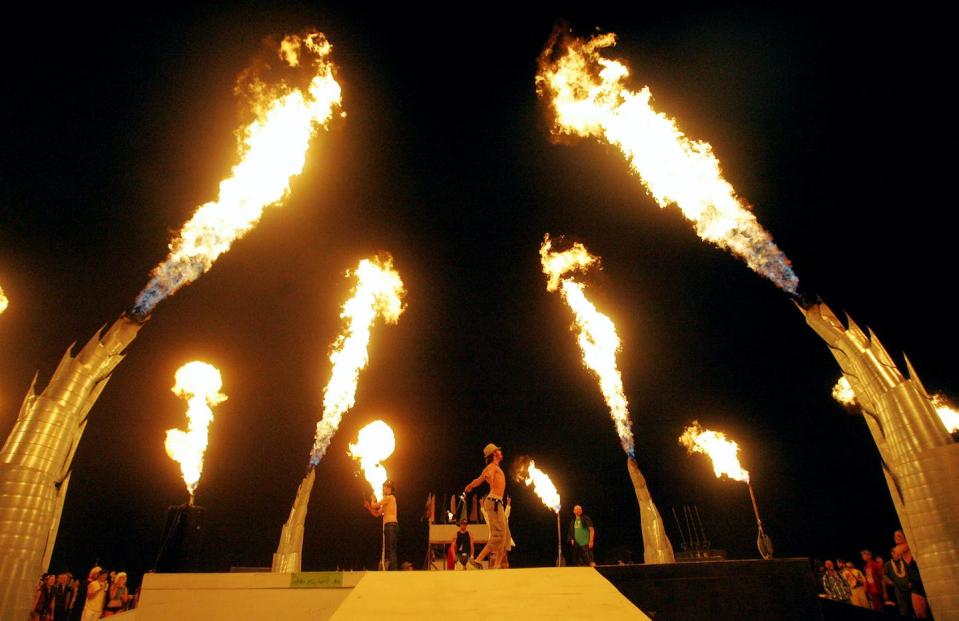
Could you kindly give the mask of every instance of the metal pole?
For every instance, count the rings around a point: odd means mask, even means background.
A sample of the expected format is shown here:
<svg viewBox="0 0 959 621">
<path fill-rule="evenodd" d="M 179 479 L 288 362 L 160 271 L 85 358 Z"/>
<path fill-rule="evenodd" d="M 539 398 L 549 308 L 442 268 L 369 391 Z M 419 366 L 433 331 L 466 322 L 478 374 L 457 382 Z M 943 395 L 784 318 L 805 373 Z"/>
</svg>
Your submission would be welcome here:
<svg viewBox="0 0 959 621">
<path fill-rule="evenodd" d="M 773 558 L 773 548 L 771 540 L 764 532 L 753 490 L 751 483 L 747 482 L 747 484 L 758 527 L 757 546 L 762 559 L 767 560 Z"/>
<path fill-rule="evenodd" d="M 562 540 L 560 519 L 560 515 L 558 511 L 556 512 L 557 532 L 558 552 L 557 554 L 556 567 L 562 567 Z"/>
</svg>

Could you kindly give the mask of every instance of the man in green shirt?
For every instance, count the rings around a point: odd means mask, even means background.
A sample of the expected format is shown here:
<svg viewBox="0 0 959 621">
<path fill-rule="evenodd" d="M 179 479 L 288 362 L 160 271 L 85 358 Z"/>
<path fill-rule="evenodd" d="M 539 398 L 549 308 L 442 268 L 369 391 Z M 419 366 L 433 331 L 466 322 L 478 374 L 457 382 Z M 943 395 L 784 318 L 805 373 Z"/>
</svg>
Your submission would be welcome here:
<svg viewBox="0 0 959 621">
<path fill-rule="evenodd" d="M 573 509 L 574 517 L 569 526 L 568 533 L 568 540 L 572 548 L 572 564 L 578 566 L 595 566 L 593 555 L 595 536 L 595 530 L 591 519 L 583 513 L 582 506 L 576 505 Z"/>
</svg>

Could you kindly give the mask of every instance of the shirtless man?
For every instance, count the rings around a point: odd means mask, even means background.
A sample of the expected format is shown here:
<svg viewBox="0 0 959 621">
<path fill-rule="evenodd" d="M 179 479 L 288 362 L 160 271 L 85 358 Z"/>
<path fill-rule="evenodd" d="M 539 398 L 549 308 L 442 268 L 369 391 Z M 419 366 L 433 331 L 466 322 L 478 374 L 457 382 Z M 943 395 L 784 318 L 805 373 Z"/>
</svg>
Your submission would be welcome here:
<svg viewBox="0 0 959 621">
<path fill-rule="evenodd" d="M 484 449 L 484 456 L 487 464 L 480 475 L 464 487 L 464 495 L 484 483 L 489 483 L 490 491 L 484 501 L 483 507 L 486 513 L 490 528 L 490 534 L 489 541 L 474 561 L 476 565 L 492 553 L 493 561 L 492 568 L 500 568 L 502 564 L 510 539 L 509 531 L 503 501 L 506 480 L 503 472 L 499 465 L 503 458 L 502 449 L 494 444 L 490 443 Z"/>
<path fill-rule="evenodd" d="M 382 516 L 385 555 L 387 563 L 386 569 L 394 571 L 399 569 L 397 553 L 398 526 L 397 509 L 397 502 L 394 493 L 394 484 L 390 479 L 383 483 L 383 500 L 378 502 L 373 497 L 372 501 L 365 501 L 364 505 L 374 517 Z"/>
</svg>

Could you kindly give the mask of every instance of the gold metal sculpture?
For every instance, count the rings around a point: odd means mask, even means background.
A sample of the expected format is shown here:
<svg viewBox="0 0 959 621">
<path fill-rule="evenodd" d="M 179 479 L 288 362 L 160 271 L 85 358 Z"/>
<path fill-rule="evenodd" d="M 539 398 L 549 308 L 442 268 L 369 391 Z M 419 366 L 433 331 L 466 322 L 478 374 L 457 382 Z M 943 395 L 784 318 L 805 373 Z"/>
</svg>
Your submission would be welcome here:
<svg viewBox="0 0 959 621">
<path fill-rule="evenodd" d="M 299 573 L 301 569 L 305 519 L 307 514 L 308 504 L 315 478 L 315 469 L 311 468 L 299 486 L 288 520 L 283 526 L 277 550 L 273 557 L 271 570 L 275 573 Z"/>
<path fill-rule="evenodd" d="M 122 315 L 109 329 L 94 336 L 74 358 L 71 354 L 73 345 L 68 349 L 44 391 L 40 395 L 35 394 L 36 375 L 24 399 L 16 423 L 0 453 L 0 619 L 26 619 L 32 603 L 37 579 L 48 566 L 55 541 L 64 500 L 70 477 L 70 467 L 90 410 L 105 386 L 117 364 L 123 359 L 123 352 L 136 336 L 143 323 Z"/>
<path fill-rule="evenodd" d="M 808 325 L 826 342 L 848 380 L 881 456 L 884 474 L 903 529 L 920 570 L 932 611 L 938 621 L 959 621 L 959 446 L 947 431 L 933 407 L 930 397 L 908 359 L 904 360 L 909 378 L 905 378 L 871 329 L 866 333 L 849 317 L 847 328 L 825 304 L 817 302 L 800 305 Z"/>
<path fill-rule="evenodd" d="M 644 562 L 648 564 L 655 563 L 675 563 L 675 558 L 673 549 L 665 531 L 663 522 L 656 506 L 652 499 L 644 477 L 639 469 L 638 464 L 633 457 L 627 457 L 627 463 L 628 471 L 633 484 L 635 493 L 639 506 L 644 549 Z"/>
</svg>

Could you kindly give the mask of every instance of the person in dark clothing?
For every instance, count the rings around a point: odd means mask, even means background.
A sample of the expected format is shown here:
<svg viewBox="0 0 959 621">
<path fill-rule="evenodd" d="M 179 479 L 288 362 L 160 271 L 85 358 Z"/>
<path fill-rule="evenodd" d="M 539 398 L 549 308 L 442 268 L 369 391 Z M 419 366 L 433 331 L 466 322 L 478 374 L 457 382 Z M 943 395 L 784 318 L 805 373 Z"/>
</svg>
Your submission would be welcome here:
<svg viewBox="0 0 959 621">
<path fill-rule="evenodd" d="M 72 576 L 68 573 L 62 573 L 57 576 L 57 580 L 54 589 L 54 600 L 53 617 L 54 621 L 65 621 L 69 618 L 70 608 L 73 601 L 74 590 L 72 584 Z"/>
<path fill-rule="evenodd" d="M 582 506 L 576 505 L 573 509 L 574 516 L 569 525 L 568 532 L 568 541 L 572 549 L 572 564 L 578 566 L 595 566 L 593 551 L 595 539 L 595 530 L 591 519 L 583 513 Z"/>
<path fill-rule="evenodd" d="M 474 544 L 472 535 L 467 528 L 468 524 L 468 520 L 464 518 L 460 520 L 459 529 L 454 535 L 451 544 L 455 561 L 459 566 L 454 568 L 465 570 L 468 568 L 469 561 L 473 559 L 474 555 Z"/>
</svg>

